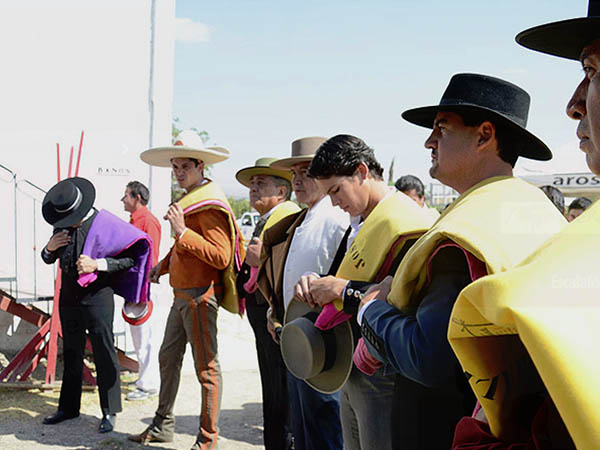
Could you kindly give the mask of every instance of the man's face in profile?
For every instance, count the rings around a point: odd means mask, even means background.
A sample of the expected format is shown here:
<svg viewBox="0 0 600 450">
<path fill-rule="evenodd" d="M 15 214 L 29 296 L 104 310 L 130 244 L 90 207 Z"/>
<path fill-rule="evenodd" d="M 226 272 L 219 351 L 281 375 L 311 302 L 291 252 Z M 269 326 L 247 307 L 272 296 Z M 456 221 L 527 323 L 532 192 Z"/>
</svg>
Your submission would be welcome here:
<svg viewBox="0 0 600 450">
<path fill-rule="evenodd" d="M 585 77 L 577 87 L 567 106 L 567 116 L 579 121 L 577 135 L 580 141 L 579 147 L 586 155 L 586 160 L 590 170 L 596 174 L 600 174 L 600 38 L 585 47 L 582 51 L 580 57 Z"/>
</svg>

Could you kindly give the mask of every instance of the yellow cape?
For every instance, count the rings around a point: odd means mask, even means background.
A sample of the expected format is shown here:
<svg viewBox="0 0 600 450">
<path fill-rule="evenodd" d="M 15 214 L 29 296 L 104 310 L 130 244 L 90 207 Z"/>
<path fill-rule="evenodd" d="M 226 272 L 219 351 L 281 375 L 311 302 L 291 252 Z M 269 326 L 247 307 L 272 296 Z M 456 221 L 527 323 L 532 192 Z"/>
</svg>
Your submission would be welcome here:
<svg viewBox="0 0 600 450">
<path fill-rule="evenodd" d="M 592 207 L 538 249 L 515 269 L 505 273 L 483 278 L 464 289 L 455 305 L 449 330 L 449 339 L 463 367 L 472 375 L 471 384 L 485 411 L 492 431 L 497 437 L 510 433 L 510 417 L 504 417 L 509 404 L 531 388 L 526 384 L 505 384 L 514 371 L 514 363 L 524 351 L 516 355 L 522 342 L 549 392 L 577 447 L 583 449 L 599 448 L 600 442 L 600 360 L 598 346 L 600 342 L 600 272 L 596 261 L 600 253 L 600 203 L 595 203 Z M 495 380 L 495 396 L 486 395 L 491 380 Z"/>
<path fill-rule="evenodd" d="M 268 218 L 262 231 L 261 230 L 260 239 L 262 240 L 265 231 L 270 227 L 278 222 L 285 217 L 300 211 L 300 207 L 295 203 L 288 200 L 278 205 L 271 215 Z"/>
<path fill-rule="evenodd" d="M 222 277 L 224 288 L 224 296 L 220 303 L 221 306 L 230 312 L 236 314 L 240 313 L 236 283 L 236 264 L 239 269 L 244 258 L 243 238 L 238 228 L 232 211 L 228 201 L 225 195 L 221 189 L 216 183 L 210 181 L 181 197 L 177 202 L 182 208 L 185 215 L 193 214 L 204 209 L 213 208 L 222 211 L 227 215 L 230 228 L 232 247 L 232 257 L 230 263 L 223 272 Z"/>
<path fill-rule="evenodd" d="M 348 280 L 363 281 L 373 281 L 382 264 L 386 259 L 393 245 L 400 239 L 418 237 L 426 231 L 434 221 L 430 214 L 424 209 L 419 207 L 414 201 L 402 193 L 396 192 L 383 199 L 371 212 L 364 222 L 348 251 L 345 255 L 336 274 L 337 277 Z M 399 253 L 404 244 L 398 244 L 393 250 L 393 258 Z M 338 311 L 343 309 L 342 299 L 337 299 L 334 303 Z"/>
<path fill-rule="evenodd" d="M 417 307 L 417 296 L 427 280 L 427 264 L 435 249 L 444 241 L 453 241 L 485 264 L 488 274 L 505 271 L 522 261 L 536 248 L 566 225 L 566 221 L 541 190 L 517 178 L 504 176 L 489 178 L 479 183 L 459 196 L 441 215 L 428 232 L 423 235 L 412 247 L 404 258 L 395 275 L 388 302 L 400 309 Z"/>
</svg>

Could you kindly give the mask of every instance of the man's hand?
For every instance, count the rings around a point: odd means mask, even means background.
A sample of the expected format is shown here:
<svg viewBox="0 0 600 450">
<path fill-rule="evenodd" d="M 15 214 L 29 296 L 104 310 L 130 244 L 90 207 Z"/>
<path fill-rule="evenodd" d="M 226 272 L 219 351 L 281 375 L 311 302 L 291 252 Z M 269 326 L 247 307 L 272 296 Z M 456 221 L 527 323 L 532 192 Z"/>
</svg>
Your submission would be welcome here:
<svg viewBox="0 0 600 450">
<path fill-rule="evenodd" d="M 391 289 L 393 278 L 392 276 L 388 276 L 379 283 L 372 286 L 366 291 L 363 297 L 359 306 L 360 311 L 370 300 L 377 299 L 382 301 L 386 301 L 389 293 Z"/>
<path fill-rule="evenodd" d="M 279 337 L 277 333 L 277 328 L 281 329 L 282 325 L 278 320 L 274 317 L 273 312 L 270 306 L 267 311 L 267 329 L 275 343 L 279 344 Z"/>
<path fill-rule="evenodd" d="M 301 276 L 299 280 L 294 287 L 294 299 L 306 303 L 311 307 L 315 307 L 316 305 L 311 294 L 310 289 L 312 282 L 319 279 L 318 275 L 310 274 Z"/>
<path fill-rule="evenodd" d="M 76 264 L 77 270 L 79 275 L 95 272 L 98 268 L 97 262 L 93 259 L 86 255 L 80 255 L 78 259 Z"/>
<path fill-rule="evenodd" d="M 254 267 L 259 267 L 261 248 L 262 250 L 262 241 L 258 238 L 254 237 L 250 242 L 246 250 L 246 254 L 245 261 L 249 266 Z"/>
<path fill-rule="evenodd" d="M 310 284 L 310 293 L 315 304 L 319 306 L 324 306 L 343 296 L 347 281 L 343 279 L 332 276 L 327 276 L 313 280 Z"/>
<path fill-rule="evenodd" d="M 186 228 L 184 220 L 184 215 L 183 210 L 179 204 L 173 203 L 169 208 L 167 212 L 164 217 L 164 220 L 168 220 L 173 230 L 177 236 L 180 236 Z"/>
<path fill-rule="evenodd" d="M 62 247 L 68 244 L 71 240 L 68 234 L 68 231 L 64 230 L 57 233 L 53 234 L 45 248 L 50 252 L 53 252 Z"/>
<path fill-rule="evenodd" d="M 151 269 L 148 276 L 148 280 L 152 283 L 160 284 L 159 283 L 161 265 L 161 262 L 159 262 Z"/>
</svg>

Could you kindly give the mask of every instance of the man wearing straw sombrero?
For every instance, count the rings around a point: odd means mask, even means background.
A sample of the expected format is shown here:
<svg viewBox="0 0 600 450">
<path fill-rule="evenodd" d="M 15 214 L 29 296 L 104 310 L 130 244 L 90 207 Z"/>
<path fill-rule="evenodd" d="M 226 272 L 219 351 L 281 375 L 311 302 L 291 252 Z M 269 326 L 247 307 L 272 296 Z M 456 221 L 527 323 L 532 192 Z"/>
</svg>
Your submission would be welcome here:
<svg viewBox="0 0 600 450">
<path fill-rule="evenodd" d="M 298 205 L 290 200 L 291 194 L 291 175 L 288 171 L 274 169 L 268 166 L 277 158 L 264 157 L 257 160 L 254 165 L 240 169 L 236 174 L 236 179 L 243 185 L 249 188 L 250 205 L 261 215 L 247 249 L 246 258 L 237 278 L 238 291 L 244 299 L 249 321 L 254 333 L 262 387 L 263 435 L 266 450 L 287 450 L 292 448 L 292 439 L 289 424 L 289 405 L 286 381 L 286 372 L 278 347 L 273 341 L 267 330 L 266 314 L 268 307 L 266 300 L 257 290 L 256 281 L 264 231 L 282 219 L 299 211 Z"/>
<path fill-rule="evenodd" d="M 75 177 L 66 179 L 53 186 L 44 197 L 42 211 L 44 219 L 54 227 L 54 233 L 42 251 L 42 259 L 50 265 L 60 258 L 61 280 L 59 310 L 63 340 L 64 370 L 58 409 L 56 413 L 44 419 L 44 424 L 51 425 L 79 416 L 86 335 L 91 342 L 97 373 L 97 383 L 103 417 L 98 430 L 103 433 L 113 430 L 117 413 L 121 411 L 120 383 L 119 370 L 113 335 L 114 293 L 123 297 L 126 302 L 143 305 L 149 301 L 149 287 L 147 279 L 151 267 L 152 249 L 148 235 L 105 210 L 97 211 L 93 206 L 95 199 L 95 187 L 85 178 Z"/>
<path fill-rule="evenodd" d="M 511 271 L 478 280 L 462 292 L 453 311 L 448 337 L 464 371 L 471 374 L 471 386 L 482 407 L 474 417 L 465 418 L 457 425 L 454 443 L 456 449 L 526 448 L 597 449 L 600 442 L 600 388 L 597 381 L 600 368 L 598 352 L 600 312 L 597 258 L 600 253 L 600 204 L 596 202 L 561 231 L 538 248 L 521 264 Z M 600 175 L 600 0 L 589 0 L 588 16 L 539 25 L 521 32 L 515 37 L 518 43 L 533 50 L 580 62 L 583 68 L 583 78 L 567 104 L 567 115 L 578 121 L 577 132 L 580 148 L 585 154 L 588 166 L 593 173 Z M 468 336 L 462 330 L 461 323 L 472 324 L 487 323 L 486 331 L 480 326 L 471 326 Z M 494 395 L 485 395 L 491 384 L 486 379 L 494 382 Z"/>
<path fill-rule="evenodd" d="M 163 340 L 159 354 L 160 378 L 159 404 L 151 425 L 140 434 L 128 436 L 130 440 L 143 443 L 154 442 L 169 442 L 173 440 L 175 421 L 173 409 L 179 385 L 181 368 L 187 343 L 191 343 L 197 377 L 201 385 L 201 408 L 199 432 L 192 449 L 215 449 L 218 437 L 218 421 L 222 392 L 222 378 L 217 349 L 217 313 L 219 305 L 236 314 L 241 313 L 235 286 L 235 275 L 240 266 L 243 255 L 243 242 L 227 199 L 218 185 L 204 176 L 204 167 L 229 158 L 229 151 L 220 147 L 205 147 L 199 136 L 193 131 L 183 131 L 175 139 L 174 145 L 146 150 L 140 155 L 143 161 L 154 166 L 171 168 L 179 186 L 185 190 L 185 195 L 169 206 L 164 219 L 169 221 L 176 240 L 169 252 L 150 272 L 150 281 L 158 282 L 160 276 L 169 273 L 174 299 L 167 321 Z"/>
<path fill-rule="evenodd" d="M 275 169 L 289 171 L 293 176 L 292 185 L 297 201 L 308 207 L 279 221 L 264 232 L 259 273 L 257 283 L 261 292 L 270 305 L 267 325 L 275 341 L 279 341 L 276 329 L 281 330 L 285 311 L 292 301 L 294 284 L 306 271 L 320 274 L 335 273 L 346 248 L 346 242 L 343 238 L 349 225 L 349 216 L 339 208 L 332 205 L 330 199 L 306 173 L 317 148 L 327 139 L 320 137 L 304 137 L 291 142 L 291 157 L 275 160 L 269 165 Z M 292 430 L 295 450 L 342 450 L 343 442 L 339 413 L 339 392 L 331 394 L 319 392 L 286 370 Z"/>
</svg>

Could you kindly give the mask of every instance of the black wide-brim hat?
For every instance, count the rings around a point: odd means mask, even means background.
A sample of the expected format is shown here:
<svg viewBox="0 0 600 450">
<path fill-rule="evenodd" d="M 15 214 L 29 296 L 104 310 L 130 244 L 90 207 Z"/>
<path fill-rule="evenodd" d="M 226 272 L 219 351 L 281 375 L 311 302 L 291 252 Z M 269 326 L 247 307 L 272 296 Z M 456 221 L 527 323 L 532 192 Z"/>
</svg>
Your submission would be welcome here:
<svg viewBox="0 0 600 450">
<path fill-rule="evenodd" d="M 45 220 L 55 228 L 65 228 L 70 227 L 80 222 L 90 210 L 94 204 L 96 193 L 93 185 L 88 179 L 77 177 L 73 177 L 61 181 L 52 187 L 46 194 L 42 203 L 42 214 Z"/>
<path fill-rule="evenodd" d="M 465 111 L 480 111 L 488 118 L 507 128 L 522 140 L 517 148 L 505 150 L 513 151 L 519 156 L 536 160 L 549 160 L 553 157 L 550 149 L 538 138 L 526 129 L 528 115 L 530 103 L 530 96 L 525 90 L 507 81 L 487 75 L 465 73 L 453 75 L 438 105 L 411 109 L 401 113 L 404 119 L 414 124 L 428 128 L 433 128 L 435 117 L 439 111 L 446 111 L 459 113 Z"/>
<path fill-rule="evenodd" d="M 552 55 L 574 60 L 579 60 L 582 49 L 587 45 L 600 38 L 600 0 L 590 0 L 588 8 L 588 16 L 584 17 L 554 22 L 534 27 L 523 31 L 518 34 L 515 39 L 521 45 L 533 50 Z"/>
</svg>

